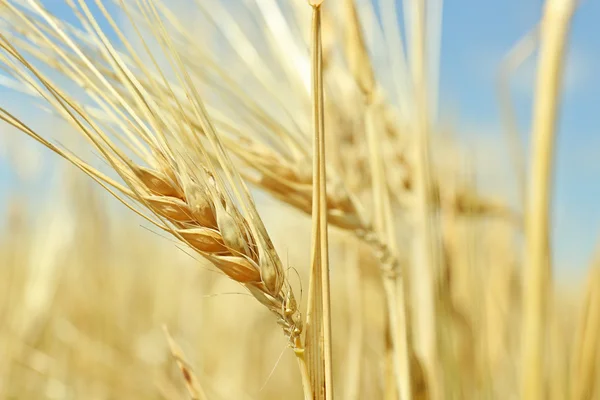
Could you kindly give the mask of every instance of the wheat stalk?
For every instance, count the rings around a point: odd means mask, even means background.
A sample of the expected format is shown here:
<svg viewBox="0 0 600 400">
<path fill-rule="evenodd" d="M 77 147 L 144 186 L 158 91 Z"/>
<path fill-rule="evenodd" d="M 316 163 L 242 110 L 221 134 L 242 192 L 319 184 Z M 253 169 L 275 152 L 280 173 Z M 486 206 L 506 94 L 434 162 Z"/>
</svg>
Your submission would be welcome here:
<svg viewBox="0 0 600 400">
<path fill-rule="evenodd" d="M 309 361 L 311 365 L 312 385 L 315 391 L 313 395 L 315 399 L 330 400 L 334 398 L 333 374 L 332 335 L 330 287 L 329 252 L 327 224 L 327 208 L 325 141 L 324 105 L 323 82 L 323 61 L 321 31 L 321 6 L 324 0 L 308 0 L 312 10 L 312 38 L 311 42 L 312 56 L 312 67 L 313 129 L 314 134 L 313 143 L 313 166 L 311 259 L 307 320 L 306 344 L 309 351 Z"/>
<path fill-rule="evenodd" d="M 543 351 L 545 340 L 545 316 L 547 312 L 547 299 L 551 283 L 550 226 L 550 210 L 552 194 L 552 183 L 555 131 L 557 117 L 565 49 L 571 20 L 575 7 L 575 0 L 548 0 L 545 6 L 541 29 L 541 43 L 532 124 L 532 149 L 531 184 L 527 204 L 526 222 L 527 250 L 525 276 L 526 296 L 524 300 L 523 333 L 522 396 L 526 399 L 541 399 L 545 397 L 543 378 L 544 374 Z"/>
<path fill-rule="evenodd" d="M 414 126 L 418 140 L 416 148 L 416 189 L 417 201 L 415 211 L 417 218 L 415 248 L 414 255 L 416 259 L 413 266 L 415 272 L 411 275 L 416 294 L 415 303 L 420 305 L 420 311 L 416 316 L 414 323 L 415 327 L 415 350 L 423 362 L 432 398 L 444 398 L 440 387 L 439 370 L 437 359 L 437 329 L 435 315 L 435 301 L 436 297 L 435 284 L 438 272 L 436 260 L 437 247 L 435 241 L 431 208 L 432 188 L 430 149 L 430 133 L 431 125 L 428 94 L 429 90 L 426 77 L 427 56 L 425 0 L 413 2 L 410 7 L 411 22 L 410 33 L 412 82 L 415 102 L 415 113 Z"/>
</svg>

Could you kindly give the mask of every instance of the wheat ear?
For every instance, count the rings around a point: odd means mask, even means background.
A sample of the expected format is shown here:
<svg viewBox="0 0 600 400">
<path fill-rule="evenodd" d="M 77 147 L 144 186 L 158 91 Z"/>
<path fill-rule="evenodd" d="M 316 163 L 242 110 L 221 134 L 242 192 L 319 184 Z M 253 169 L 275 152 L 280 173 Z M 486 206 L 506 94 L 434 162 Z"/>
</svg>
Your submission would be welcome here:
<svg viewBox="0 0 600 400">
<path fill-rule="evenodd" d="M 112 60 L 113 71 L 125 85 L 132 97 L 128 100 L 105 78 L 67 32 L 54 22 L 53 17 L 37 3 L 31 3 L 50 30 L 44 33 L 18 9 L 10 3 L 5 4 L 28 27 L 42 36 L 53 47 L 57 57 L 65 62 L 80 85 L 87 87 L 98 107 L 118 123 L 109 125 L 84 109 L 73 95 L 63 90 L 32 64 L 4 35 L 0 33 L 0 61 L 4 70 L 44 100 L 53 110 L 70 124 L 110 166 L 117 179 L 104 175 L 80 157 L 51 143 L 5 109 L 0 109 L 0 118 L 70 161 L 152 225 L 169 233 L 209 261 L 231 279 L 246 287 L 255 298 L 274 314 L 303 366 L 302 321 L 292 290 L 280 261 L 245 185 L 225 151 L 201 99 L 179 58 L 152 3 L 145 3 L 144 10 L 156 28 L 153 32 L 159 40 L 193 109 L 196 120 L 202 124 L 204 136 L 198 134 L 178 103 L 160 108 L 109 42 L 85 3 L 80 1 L 78 11 L 95 39 L 101 43 L 108 58 Z M 87 75 L 63 52 L 67 47 L 91 73 Z M 169 126 L 164 122 L 175 119 L 177 123 Z"/>
<path fill-rule="evenodd" d="M 374 228 L 377 236 L 384 239 L 387 247 L 397 255 L 395 229 L 393 225 L 393 216 L 390 195 L 385 179 L 383 156 L 381 147 L 384 139 L 382 133 L 385 129 L 382 123 L 381 101 L 378 97 L 375 78 L 363 37 L 354 0 L 347 0 L 343 3 L 346 17 L 345 51 L 350 70 L 357 85 L 363 93 L 367 107 L 365 119 L 367 143 L 371 173 L 372 195 L 375 210 L 374 215 Z M 381 265 L 384 288 L 386 297 L 388 326 L 391 331 L 385 334 L 391 335 L 391 342 L 390 357 L 385 358 L 392 360 L 395 382 L 395 389 L 401 399 L 409 400 L 411 396 L 411 383 L 409 363 L 409 352 L 406 321 L 404 287 L 399 266 L 392 261 L 397 257 L 389 257 Z"/>
</svg>

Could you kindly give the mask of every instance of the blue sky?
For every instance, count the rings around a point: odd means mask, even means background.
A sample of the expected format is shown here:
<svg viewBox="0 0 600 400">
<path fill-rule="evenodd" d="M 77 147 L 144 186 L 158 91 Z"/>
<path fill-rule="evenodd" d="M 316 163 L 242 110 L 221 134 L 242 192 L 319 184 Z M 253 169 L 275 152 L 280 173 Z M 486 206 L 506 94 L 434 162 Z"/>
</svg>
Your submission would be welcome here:
<svg viewBox="0 0 600 400">
<path fill-rule="evenodd" d="M 598 132 L 600 125 L 600 74 L 594 71 L 600 71 L 600 1 L 584 1 L 575 16 L 572 34 L 563 105 L 561 110 L 557 160 L 557 179 L 555 203 L 555 230 L 554 235 L 556 263 L 560 271 L 579 272 L 586 266 L 596 240 L 600 223 L 600 208 L 597 204 L 600 197 L 600 138 Z M 481 158 L 498 163 L 504 162 L 504 144 L 494 89 L 497 67 L 501 59 L 516 42 L 535 25 L 541 14 L 542 2 L 529 0 L 482 1 L 473 0 L 445 1 L 440 86 L 440 115 L 451 116 L 456 128 L 465 133 L 464 140 L 482 143 Z M 514 78 L 513 92 L 523 134 L 528 135 L 535 57 Z M 16 179 L 8 164 L 0 159 L 0 206 L 9 190 L 14 188 Z M 27 109 L 25 100 L 0 90 L 0 102 Z M 490 177 L 486 186 L 494 186 L 496 178 Z M 7 134 L 5 127 L 0 127 L 0 137 Z M 53 7 L 61 1 L 50 1 Z M 505 171 L 505 176 L 510 176 L 510 171 Z"/>
<path fill-rule="evenodd" d="M 565 84 L 558 132 L 555 198 L 554 228 L 555 260 L 559 269 L 580 273 L 587 264 L 598 236 L 600 221 L 600 108 L 600 56 L 600 1 L 584 1 L 575 15 L 571 37 Z M 495 146 L 502 142 L 502 133 L 494 89 L 494 81 L 498 63 L 511 47 L 536 24 L 541 14 L 541 1 L 503 1 L 485 2 L 472 0 L 455 2 L 446 2 L 442 50 L 441 94 L 442 98 L 441 113 L 447 105 L 451 107 L 450 112 L 458 112 L 460 116 L 459 126 Z M 530 120 L 535 57 L 514 78 L 513 93 L 522 133 L 528 135 Z"/>
</svg>

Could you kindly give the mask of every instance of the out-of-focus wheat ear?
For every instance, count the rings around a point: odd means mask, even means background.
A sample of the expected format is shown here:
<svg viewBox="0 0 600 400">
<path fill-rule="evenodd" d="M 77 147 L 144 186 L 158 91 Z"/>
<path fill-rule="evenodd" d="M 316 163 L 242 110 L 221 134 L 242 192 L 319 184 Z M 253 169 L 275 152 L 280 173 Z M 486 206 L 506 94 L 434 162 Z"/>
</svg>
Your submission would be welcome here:
<svg viewBox="0 0 600 400">
<path fill-rule="evenodd" d="M 365 43 L 354 0 L 344 0 L 343 8 L 344 14 L 344 51 L 350 72 L 351 72 L 355 82 L 367 98 L 368 103 L 374 102 L 371 98 L 375 93 L 376 85 L 374 72 Z"/>
<path fill-rule="evenodd" d="M 172 355 L 179 367 L 183 376 L 185 385 L 191 399 L 194 400 L 208 400 L 206 395 L 190 365 L 185 359 L 183 351 L 170 334 L 166 325 L 162 327 Z"/>
<path fill-rule="evenodd" d="M 345 0 L 343 9 L 345 14 L 345 40 L 344 47 L 348 64 L 355 81 L 365 96 L 366 106 L 365 128 L 368 150 L 372 185 L 371 185 L 374 208 L 374 224 L 375 232 L 384 242 L 392 254 L 391 260 L 397 259 L 396 236 L 389 189 L 385 179 L 384 158 L 381 147 L 384 140 L 385 127 L 382 122 L 383 116 L 381 101 L 377 96 L 375 77 L 363 36 L 354 0 Z M 395 389 L 400 399 L 411 399 L 411 387 L 408 340 L 407 340 L 404 289 L 399 264 L 392 262 L 385 262 L 381 265 L 386 298 L 388 323 L 391 347 L 387 360 L 391 360 L 394 373 Z"/>
<path fill-rule="evenodd" d="M 571 390 L 569 398 L 573 400 L 592 400 L 598 390 L 597 375 L 600 367 L 600 259 L 598 253 L 590 270 L 587 279 L 587 286 L 577 328 L 571 362 L 570 378 Z"/>
<path fill-rule="evenodd" d="M 314 390 L 313 398 L 327 400 L 333 399 L 332 345 L 330 292 L 327 220 L 327 194 L 326 189 L 324 111 L 321 29 L 321 5 L 324 0 L 308 0 L 313 10 L 312 19 L 312 38 L 311 42 L 312 56 L 312 68 L 313 136 L 312 223 L 311 248 L 311 263 L 309 285 L 306 339 L 312 386 Z"/>
<path fill-rule="evenodd" d="M 525 200 L 526 190 L 526 157 L 525 152 L 517 122 L 511 94 L 511 84 L 510 79 L 513 74 L 534 52 L 537 46 L 539 38 L 539 26 L 537 26 L 519 41 L 504 59 L 498 71 L 497 82 L 497 93 L 499 101 L 500 111 L 503 114 L 501 119 L 504 126 L 506 137 L 511 154 L 515 174 L 518 184 L 518 194 L 523 210 L 526 206 Z"/>
<path fill-rule="evenodd" d="M 541 40 L 532 119 L 531 174 L 526 213 L 526 253 L 524 279 L 525 293 L 523 308 L 521 387 L 522 399 L 542 399 L 546 397 L 544 393 L 544 352 L 548 296 L 551 286 L 550 221 L 553 180 L 553 169 L 556 123 L 559 111 L 560 90 L 562 81 L 565 53 L 570 25 L 576 5 L 574 0 L 548 0 L 545 4 L 541 28 Z"/>
</svg>

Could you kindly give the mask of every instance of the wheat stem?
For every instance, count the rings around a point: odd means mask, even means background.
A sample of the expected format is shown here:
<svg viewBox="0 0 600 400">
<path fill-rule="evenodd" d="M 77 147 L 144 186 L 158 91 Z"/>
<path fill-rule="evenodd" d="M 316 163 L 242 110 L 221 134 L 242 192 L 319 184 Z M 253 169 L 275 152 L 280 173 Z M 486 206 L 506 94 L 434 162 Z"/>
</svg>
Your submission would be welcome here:
<svg viewBox="0 0 600 400">
<path fill-rule="evenodd" d="M 437 330 L 435 314 L 435 284 L 437 271 L 436 260 L 437 255 L 434 240 L 431 211 L 432 187 L 429 140 L 430 130 L 428 99 L 426 44 L 426 9 L 425 0 L 420 0 L 411 3 L 410 12 L 411 70 L 415 103 L 416 107 L 415 116 L 415 126 L 417 137 L 417 154 L 415 166 L 415 181 L 417 229 L 415 255 L 417 259 L 413 266 L 414 272 L 411 276 L 414 281 L 413 287 L 416 298 L 414 304 L 418 304 L 420 309 L 414 313 L 416 317 L 415 324 L 415 350 L 421 359 L 423 363 L 431 395 L 434 399 L 442 395 L 442 391 L 437 387 L 442 384 L 438 376 L 437 355 Z"/>
<path fill-rule="evenodd" d="M 318 198 L 319 204 L 318 208 L 319 230 L 319 241 L 320 255 L 319 262 L 321 266 L 321 284 L 323 307 L 323 322 L 325 377 L 325 399 L 333 399 L 332 345 L 330 287 L 327 221 L 326 161 L 325 150 L 324 115 L 324 102 L 321 28 L 321 11 L 320 4 L 313 7 L 313 86 L 313 92 L 315 107 L 315 140 L 318 146 L 318 156 L 315 152 L 313 168 L 318 166 L 318 175 L 314 174 L 313 185 L 319 184 Z"/>
<path fill-rule="evenodd" d="M 308 330 L 307 346 L 310 346 L 313 384 L 316 398 L 333 399 L 333 381 L 331 339 L 331 313 L 328 250 L 326 180 L 325 158 L 324 116 L 322 68 L 321 21 L 321 1 L 312 0 L 308 2 L 312 7 L 312 87 L 313 109 L 313 128 L 314 132 L 313 153 L 312 229 L 311 268 L 309 290 L 309 304 L 307 320 Z"/>
<path fill-rule="evenodd" d="M 325 159 L 325 131 L 323 101 L 323 58 L 321 42 L 321 0 L 309 0 L 309 4 L 312 8 L 312 36 L 311 40 L 312 54 L 312 72 L 313 138 L 312 195 L 312 216 L 311 261 L 308 302 L 308 309 L 306 321 L 306 344 L 309 355 L 311 382 L 315 391 L 314 398 L 327 400 L 333 398 L 333 381 L 331 339 L 331 308 L 329 274 L 329 265 L 327 227 L 327 203 Z"/>
<path fill-rule="evenodd" d="M 557 117 L 565 49 L 570 23 L 575 7 L 574 0 L 551 0 L 546 3 L 542 25 L 541 44 L 532 125 L 532 152 L 531 183 L 526 213 L 526 226 L 527 248 L 525 268 L 525 293 L 523 319 L 522 399 L 544 399 L 544 372 L 545 318 L 551 271 L 549 234 L 552 191 L 553 160 L 555 141 L 555 128 Z"/>
<path fill-rule="evenodd" d="M 301 376 L 304 398 L 306 400 L 312 400 L 314 395 L 309 371 L 309 367 L 306 361 L 306 357 L 305 356 L 306 352 L 302 346 L 300 338 L 296 338 L 296 343 L 294 348 L 294 352 Z"/>
</svg>

